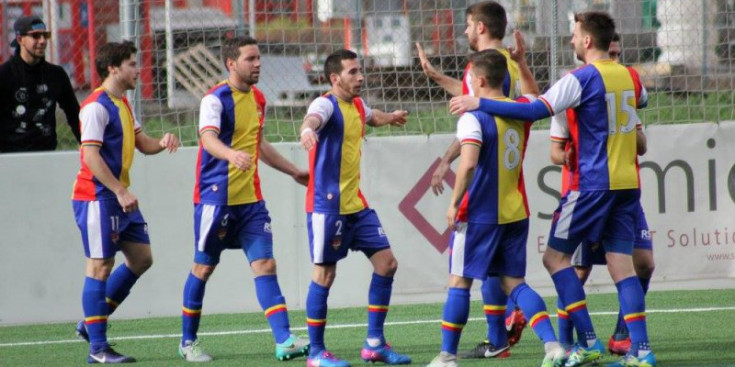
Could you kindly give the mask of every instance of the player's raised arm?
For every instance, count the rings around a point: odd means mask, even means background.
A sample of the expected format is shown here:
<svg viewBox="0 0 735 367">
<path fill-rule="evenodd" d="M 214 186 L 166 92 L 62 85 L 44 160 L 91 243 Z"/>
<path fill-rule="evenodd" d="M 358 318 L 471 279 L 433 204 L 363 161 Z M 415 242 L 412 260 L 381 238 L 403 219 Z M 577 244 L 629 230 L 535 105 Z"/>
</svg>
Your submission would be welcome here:
<svg viewBox="0 0 735 367">
<path fill-rule="evenodd" d="M 429 61 L 420 43 L 416 42 L 416 46 L 420 64 L 425 75 L 438 84 L 448 93 L 453 96 L 458 96 L 462 94 L 462 81 L 458 80 L 446 75 L 435 68 Z"/>
<path fill-rule="evenodd" d="M 513 34 L 514 38 L 514 47 L 509 49 L 511 59 L 518 64 L 520 73 L 521 91 L 522 95 L 531 95 L 535 97 L 540 94 L 540 90 L 528 65 L 525 58 L 525 41 L 521 31 L 515 30 Z"/>
<path fill-rule="evenodd" d="M 309 172 L 298 168 L 291 162 L 284 157 L 269 143 L 265 140 L 262 140 L 260 144 L 260 160 L 275 169 L 290 176 L 298 183 L 305 186 L 308 184 Z"/>
</svg>

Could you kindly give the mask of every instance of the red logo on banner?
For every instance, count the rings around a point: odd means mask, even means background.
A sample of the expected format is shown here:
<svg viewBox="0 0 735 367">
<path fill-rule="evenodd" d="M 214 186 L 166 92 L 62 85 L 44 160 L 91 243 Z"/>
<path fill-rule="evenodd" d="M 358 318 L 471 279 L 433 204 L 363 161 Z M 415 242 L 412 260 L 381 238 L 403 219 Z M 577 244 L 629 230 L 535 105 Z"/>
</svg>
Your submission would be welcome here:
<svg viewBox="0 0 735 367">
<path fill-rule="evenodd" d="M 401 202 L 398 209 L 441 254 L 448 248 L 451 229 L 446 228 L 441 233 L 427 220 L 422 213 L 418 211 L 416 207 L 418 203 L 425 194 L 431 190 L 431 180 L 433 173 L 440 163 L 440 159 L 436 159 L 411 190 Z M 450 189 L 454 186 L 455 174 L 450 168 L 443 177 L 443 181 L 449 185 Z"/>
</svg>

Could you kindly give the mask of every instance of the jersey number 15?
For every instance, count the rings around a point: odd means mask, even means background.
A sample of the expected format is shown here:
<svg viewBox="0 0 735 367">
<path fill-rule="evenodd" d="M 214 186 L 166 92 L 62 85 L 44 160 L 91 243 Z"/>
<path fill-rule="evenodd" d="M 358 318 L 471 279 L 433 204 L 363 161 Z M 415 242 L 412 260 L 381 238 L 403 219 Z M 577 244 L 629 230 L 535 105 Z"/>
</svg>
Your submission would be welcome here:
<svg viewBox="0 0 735 367">
<path fill-rule="evenodd" d="M 619 129 L 620 133 L 624 134 L 629 133 L 635 130 L 638 120 L 636 112 L 636 107 L 635 92 L 632 90 L 623 90 L 621 94 L 621 102 L 619 107 L 623 114 L 622 119 L 623 124 Z M 618 122 L 617 110 L 618 112 L 617 100 L 614 92 L 610 92 L 605 95 L 608 111 L 608 120 L 609 134 L 612 135 L 618 133 Z"/>
</svg>

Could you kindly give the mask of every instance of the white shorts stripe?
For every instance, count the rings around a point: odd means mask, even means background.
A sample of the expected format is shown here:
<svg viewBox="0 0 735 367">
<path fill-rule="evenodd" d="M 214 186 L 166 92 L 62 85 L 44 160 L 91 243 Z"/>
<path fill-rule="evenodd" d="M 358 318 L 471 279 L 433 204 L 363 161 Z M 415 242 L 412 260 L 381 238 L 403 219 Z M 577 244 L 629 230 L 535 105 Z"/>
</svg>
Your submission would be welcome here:
<svg viewBox="0 0 735 367">
<path fill-rule="evenodd" d="M 561 239 L 569 239 L 569 231 L 572 218 L 577 201 L 580 195 L 580 191 L 570 191 L 567 196 L 567 200 L 564 204 L 557 222 L 554 234 L 555 237 Z"/>
<path fill-rule="evenodd" d="M 325 235 L 325 215 L 318 213 L 312 213 L 311 218 L 312 232 L 313 236 L 312 243 L 312 255 L 314 263 L 322 263 L 324 260 L 324 251 L 325 243 L 324 245 Z"/>
<path fill-rule="evenodd" d="M 202 210 L 200 221 L 199 236 L 199 240 L 197 244 L 197 249 L 200 253 L 204 251 L 208 234 L 211 229 L 213 223 L 214 217 L 215 205 L 210 205 L 204 204 Z"/>
<path fill-rule="evenodd" d="M 454 240 L 453 240 L 451 257 L 450 274 L 458 276 L 464 276 L 465 257 L 466 241 L 466 236 L 468 224 L 463 222 L 457 223 L 457 228 L 454 233 Z"/>
<path fill-rule="evenodd" d="M 102 221 L 99 201 L 90 201 L 87 205 L 87 216 L 86 220 L 87 234 L 90 258 L 97 259 L 104 258 L 103 251 L 102 232 L 101 227 Z"/>
</svg>

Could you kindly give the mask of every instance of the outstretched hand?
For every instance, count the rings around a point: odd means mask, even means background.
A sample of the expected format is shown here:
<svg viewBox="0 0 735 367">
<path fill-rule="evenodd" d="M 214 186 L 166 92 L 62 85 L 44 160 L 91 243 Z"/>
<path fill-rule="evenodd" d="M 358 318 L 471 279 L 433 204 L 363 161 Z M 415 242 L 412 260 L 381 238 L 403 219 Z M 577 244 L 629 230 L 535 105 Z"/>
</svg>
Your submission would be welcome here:
<svg viewBox="0 0 735 367">
<path fill-rule="evenodd" d="M 392 112 L 391 111 L 391 115 L 392 119 L 390 123 L 391 125 L 396 126 L 402 126 L 406 124 L 407 120 L 408 111 L 404 110 L 396 110 Z"/>
<path fill-rule="evenodd" d="M 468 95 L 464 95 L 451 98 L 449 106 L 450 113 L 454 115 L 460 115 L 466 112 L 478 109 L 479 107 L 479 98 Z"/>
<path fill-rule="evenodd" d="M 163 137 L 160 139 L 159 144 L 160 147 L 166 150 L 170 153 L 175 153 L 180 145 L 180 142 L 177 136 L 173 134 L 169 133 L 165 133 Z"/>
</svg>

